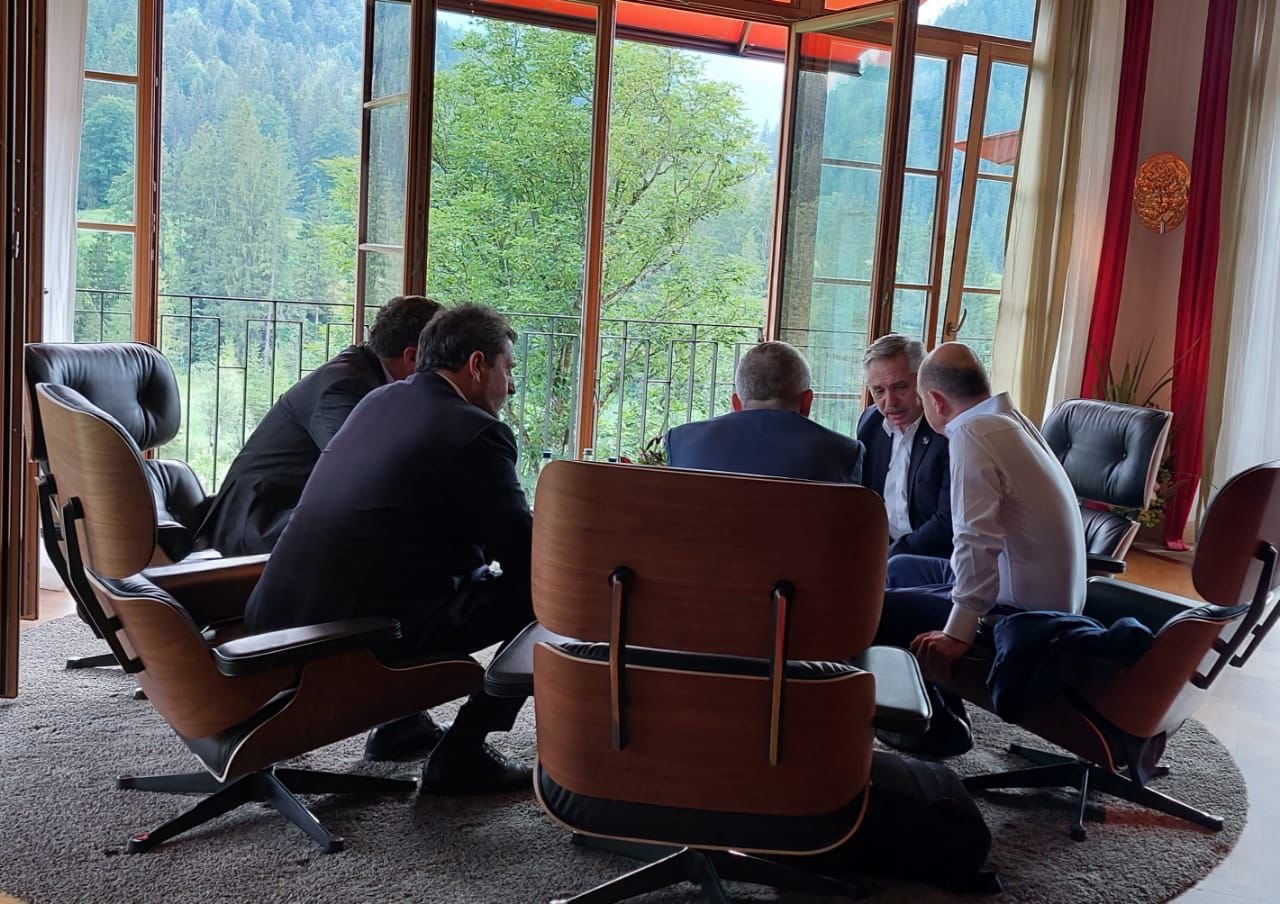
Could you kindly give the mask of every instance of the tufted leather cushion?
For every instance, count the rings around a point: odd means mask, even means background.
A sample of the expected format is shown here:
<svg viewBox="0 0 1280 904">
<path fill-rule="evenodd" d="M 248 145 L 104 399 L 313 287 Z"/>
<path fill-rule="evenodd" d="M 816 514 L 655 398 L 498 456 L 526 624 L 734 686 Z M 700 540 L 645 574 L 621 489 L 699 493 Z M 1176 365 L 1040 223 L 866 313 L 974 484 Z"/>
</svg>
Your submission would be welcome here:
<svg viewBox="0 0 1280 904">
<path fill-rule="evenodd" d="M 181 410 L 177 382 L 169 363 L 157 349 L 143 343 L 65 344 L 35 343 L 26 345 L 24 362 L 28 388 L 34 401 L 34 387 L 41 382 L 70 387 L 114 418 L 144 451 L 164 444 L 176 435 L 180 426 Z M 42 463 L 47 457 L 38 407 L 32 404 L 32 457 Z"/>
<path fill-rule="evenodd" d="M 1127 552 L 1137 531 L 1138 526 L 1136 522 L 1107 510 L 1101 510 L 1083 504 L 1080 508 L 1085 533 L 1086 553 L 1122 559 Z"/>
<path fill-rule="evenodd" d="M 1145 507 L 1153 490 L 1171 419 L 1169 411 L 1088 399 L 1072 399 L 1060 403 L 1045 420 L 1042 434 L 1061 462 L 1079 497 L 1125 508 L 1140 509 Z"/>
</svg>

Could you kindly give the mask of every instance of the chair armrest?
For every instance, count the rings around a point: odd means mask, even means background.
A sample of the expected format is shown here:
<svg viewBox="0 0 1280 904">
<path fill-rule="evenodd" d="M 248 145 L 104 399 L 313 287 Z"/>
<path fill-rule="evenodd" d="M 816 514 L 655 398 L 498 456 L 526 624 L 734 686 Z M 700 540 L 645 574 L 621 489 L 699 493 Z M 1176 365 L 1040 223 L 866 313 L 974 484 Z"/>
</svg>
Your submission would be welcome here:
<svg viewBox="0 0 1280 904">
<path fill-rule="evenodd" d="M 179 563 L 153 567 L 145 570 L 143 574 L 150 581 L 173 596 L 188 612 L 197 624 L 206 624 L 243 617 L 245 606 L 262 573 L 269 556 L 264 555 L 221 558 L 190 558 Z"/>
<path fill-rule="evenodd" d="M 1087 571 L 1091 573 L 1110 574 L 1120 574 L 1126 572 L 1127 566 L 1123 559 L 1099 554 L 1089 553 L 1087 557 Z"/>
<path fill-rule="evenodd" d="M 849 662 L 852 665 L 875 676 L 875 710 L 874 723 L 877 728 L 908 734 L 922 733 L 927 730 L 932 714 L 932 708 L 917 660 L 911 653 L 903 649 L 885 646 L 872 646 Z"/>
<path fill-rule="evenodd" d="M 370 617 L 345 620 L 260 633 L 225 642 L 213 649 L 216 665 L 223 675 L 239 677 L 290 665 L 298 665 L 351 650 L 366 649 L 400 638 L 400 626 L 396 619 L 384 617 Z"/>
<path fill-rule="evenodd" d="M 1084 614 L 1108 626 L 1124 616 L 1132 617 L 1156 632 L 1172 618 L 1188 610 L 1199 607 L 1202 603 L 1172 594 L 1109 578 L 1095 577 L 1088 580 Z"/>
<path fill-rule="evenodd" d="M 536 645 L 543 642 L 552 644 L 572 640 L 552 632 L 535 621 L 524 629 L 494 656 L 485 672 L 484 685 L 487 694 L 501 698 L 524 698 L 532 695 L 534 690 L 533 673 L 533 650 Z"/>
</svg>

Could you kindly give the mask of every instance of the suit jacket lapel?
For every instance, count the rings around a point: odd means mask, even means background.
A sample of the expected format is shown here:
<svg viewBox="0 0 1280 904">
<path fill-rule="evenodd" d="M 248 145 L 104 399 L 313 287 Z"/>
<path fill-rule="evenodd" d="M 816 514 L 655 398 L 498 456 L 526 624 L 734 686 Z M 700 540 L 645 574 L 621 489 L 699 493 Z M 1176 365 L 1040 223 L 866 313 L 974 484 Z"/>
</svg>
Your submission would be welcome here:
<svg viewBox="0 0 1280 904">
<path fill-rule="evenodd" d="M 908 507 L 912 503 L 917 475 L 923 461 L 929 453 L 930 448 L 936 441 L 936 435 L 924 420 L 922 420 L 915 435 L 908 470 L 907 490 L 908 494 Z"/>
</svg>

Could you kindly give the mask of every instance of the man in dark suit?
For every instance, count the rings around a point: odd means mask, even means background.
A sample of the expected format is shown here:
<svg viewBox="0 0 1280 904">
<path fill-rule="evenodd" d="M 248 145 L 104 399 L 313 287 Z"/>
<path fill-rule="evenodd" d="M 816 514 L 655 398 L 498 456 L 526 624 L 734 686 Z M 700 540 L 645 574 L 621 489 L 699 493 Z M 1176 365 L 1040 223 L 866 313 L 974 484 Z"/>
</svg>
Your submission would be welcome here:
<svg viewBox="0 0 1280 904">
<path fill-rule="evenodd" d="M 353 345 L 312 372 L 284 393 L 266 414 L 234 460 L 197 534 L 197 548 L 213 548 L 228 556 L 267 553 L 273 550 L 321 453 L 362 398 L 377 387 L 413 374 L 419 334 L 441 305 L 421 296 L 395 297 L 378 312 L 366 343 Z"/>
<path fill-rule="evenodd" d="M 265 631 L 362 616 L 391 616 L 401 623 L 402 640 L 396 656 L 415 657 L 444 652 L 472 652 L 511 638 L 533 619 L 530 592 L 531 514 L 516 473 L 517 449 L 513 433 L 496 415 L 514 390 L 512 344 L 516 336 L 502 316 L 485 305 L 464 305 L 440 312 L 422 333 L 414 376 L 369 393 L 321 455 L 299 503 L 247 605 L 246 620 L 253 631 Z M 485 793 L 529 787 L 531 771 L 508 761 L 484 741 L 490 730 L 510 730 L 523 700 L 498 699 L 476 691 L 444 734 L 425 713 L 375 728 L 365 749 L 369 759 L 399 758 L 432 750 L 423 770 L 422 790 L 434 793 Z M 501 577 L 483 583 L 472 580 L 492 561 L 501 563 Z"/>
<path fill-rule="evenodd" d="M 674 467 L 831 482 L 860 483 L 862 476 L 862 443 L 825 427 L 808 418 L 813 399 L 809 366 L 800 352 L 786 342 L 768 341 L 754 347 L 741 357 L 735 376 L 732 413 L 672 428 L 666 435 L 667 465 Z"/>
<path fill-rule="evenodd" d="M 910 554 L 944 558 L 952 552 L 952 527 L 950 497 L 950 474 L 947 438 L 934 432 L 923 416 L 923 405 L 917 390 L 917 372 L 926 352 L 922 343 L 898 334 L 888 334 L 875 341 L 864 353 L 865 379 L 875 405 L 861 416 L 857 435 L 865 447 L 864 484 L 885 498 L 891 541 L 889 555 Z"/>
</svg>

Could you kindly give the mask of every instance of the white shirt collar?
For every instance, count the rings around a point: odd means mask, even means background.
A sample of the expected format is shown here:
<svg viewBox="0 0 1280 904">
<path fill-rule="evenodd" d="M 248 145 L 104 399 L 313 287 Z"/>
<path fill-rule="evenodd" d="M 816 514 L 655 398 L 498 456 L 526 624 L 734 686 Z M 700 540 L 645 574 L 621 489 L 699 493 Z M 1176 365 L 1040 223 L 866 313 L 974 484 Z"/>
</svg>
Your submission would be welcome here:
<svg viewBox="0 0 1280 904">
<path fill-rule="evenodd" d="M 887 417 L 882 420 L 882 426 L 886 434 L 892 437 L 897 432 L 905 438 L 909 438 L 913 437 L 923 419 L 923 412 L 917 418 L 905 427 L 899 429 L 894 427 Z"/>
<path fill-rule="evenodd" d="M 1013 408 L 1008 393 L 1003 392 L 989 398 L 959 414 L 946 425 L 945 431 L 949 439 L 953 436 L 965 422 L 976 416 L 987 414 L 1001 414 L 1011 412 Z"/>
<path fill-rule="evenodd" d="M 386 366 L 385 362 L 379 356 L 378 360 L 388 384 L 393 383 L 397 381 L 395 377 L 391 373 Z"/>
<path fill-rule="evenodd" d="M 448 383 L 453 388 L 460 398 L 470 403 L 470 401 L 463 392 L 449 376 L 440 370 L 433 371 Z"/>
</svg>

